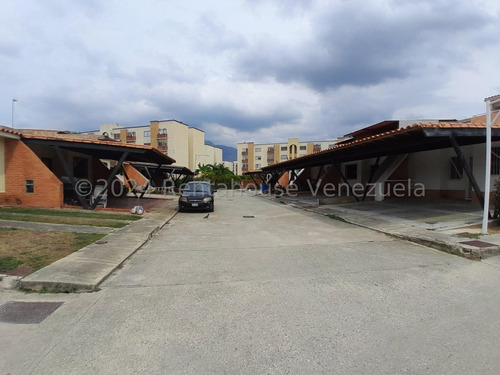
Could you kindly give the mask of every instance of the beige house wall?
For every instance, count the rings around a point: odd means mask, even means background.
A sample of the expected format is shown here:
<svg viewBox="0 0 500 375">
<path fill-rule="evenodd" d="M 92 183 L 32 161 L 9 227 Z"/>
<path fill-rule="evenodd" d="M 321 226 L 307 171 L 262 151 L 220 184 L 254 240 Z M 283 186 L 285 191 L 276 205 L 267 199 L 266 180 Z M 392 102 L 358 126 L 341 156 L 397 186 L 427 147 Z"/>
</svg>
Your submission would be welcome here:
<svg viewBox="0 0 500 375">
<path fill-rule="evenodd" d="M 144 132 L 148 132 L 149 135 L 150 133 L 150 127 L 148 126 L 149 127 L 144 127 L 130 128 L 129 131 L 134 131 L 136 135 L 136 141 L 135 143 L 140 145 L 149 144 L 151 143 L 151 137 L 149 136 L 145 136 Z"/>
<path fill-rule="evenodd" d="M 189 168 L 193 171 L 197 169 L 199 164 L 203 165 L 212 163 L 209 153 L 205 148 L 206 147 L 205 142 L 204 132 L 198 129 L 194 128 L 189 128 Z"/>
<path fill-rule="evenodd" d="M 189 154 L 189 128 L 187 125 L 180 123 L 176 121 L 161 121 L 159 127 L 167 129 L 168 137 L 168 155 L 176 160 L 176 163 L 173 165 L 186 166 L 191 169 L 193 169 L 189 162 L 190 161 Z"/>
<path fill-rule="evenodd" d="M 274 145 L 274 162 L 273 164 L 277 163 L 278 161 L 279 163 L 280 155 L 280 146 L 278 145 Z"/>
<path fill-rule="evenodd" d="M 127 132 L 127 130 L 125 129 L 120 129 L 120 138 L 122 142 L 126 142 Z"/>
<path fill-rule="evenodd" d="M 237 157 L 239 173 L 243 173 L 243 160 L 242 153 L 244 148 L 248 148 L 248 171 L 257 170 L 272 164 L 278 163 L 283 161 L 313 153 L 314 151 L 314 145 L 319 145 L 321 151 L 328 149 L 335 144 L 338 140 L 333 140 L 313 142 L 302 142 L 297 138 L 289 138 L 287 143 L 261 144 L 254 144 L 253 142 L 239 143 L 237 145 Z M 267 155 L 267 151 L 269 148 L 273 148 L 274 153 L 272 162 L 268 162 Z M 260 160 L 256 159 L 260 156 Z M 302 151 L 300 147 L 304 148 Z"/>
<path fill-rule="evenodd" d="M 151 136 L 151 146 L 156 148 L 157 146 L 158 148 L 158 137 L 157 137 L 159 129 L 159 122 L 157 121 L 152 121 L 150 122 Z"/>
<path fill-rule="evenodd" d="M 251 142 L 250 144 L 249 142 L 248 153 L 248 170 L 251 171 L 255 170 L 255 146 L 253 142 Z"/>
<path fill-rule="evenodd" d="M 141 126 L 124 128 L 117 124 L 102 124 L 99 131 L 90 133 L 100 135 L 106 131 L 112 139 L 116 133 L 122 143 L 127 141 L 127 133 L 135 132 L 135 144 L 141 145 L 148 144 L 154 147 L 158 147 L 158 131 L 165 129 L 167 134 L 168 155 L 176 160 L 175 165 L 184 166 L 194 171 L 199 164 L 215 164 L 223 162 L 222 149 L 217 148 L 209 145 L 205 145 L 205 134 L 203 131 L 174 120 L 166 121 L 151 121 L 149 126 Z M 144 132 L 148 132 L 148 136 L 145 136 Z"/>
<path fill-rule="evenodd" d="M 220 148 L 214 147 L 215 153 L 215 160 L 214 162 L 218 164 L 221 163 L 223 163 L 223 150 Z"/>
<path fill-rule="evenodd" d="M 213 147 L 209 145 L 204 145 L 203 150 L 203 155 L 199 156 L 198 159 L 198 164 L 206 165 L 207 164 L 215 164 L 215 156 L 214 147 Z"/>
<path fill-rule="evenodd" d="M 110 137 L 114 137 L 111 135 L 117 132 L 115 129 L 117 129 L 121 128 L 121 126 L 117 124 L 102 124 L 100 127 L 100 131 L 95 133 L 98 133 L 98 135 L 102 135 L 106 132 L 109 136 Z"/>
</svg>

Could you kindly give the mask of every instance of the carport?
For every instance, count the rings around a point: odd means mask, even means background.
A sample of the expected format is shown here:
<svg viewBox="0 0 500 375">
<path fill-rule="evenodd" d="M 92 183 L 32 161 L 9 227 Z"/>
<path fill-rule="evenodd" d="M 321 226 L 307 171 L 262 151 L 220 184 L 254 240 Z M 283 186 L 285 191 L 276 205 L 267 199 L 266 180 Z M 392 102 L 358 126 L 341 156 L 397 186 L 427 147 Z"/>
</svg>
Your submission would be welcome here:
<svg viewBox="0 0 500 375">
<path fill-rule="evenodd" d="M 419 123 L 399 128 L 399 121 L 386 121 L 347 135 L 348 139 L 327 150 L 261 168 L 266 175 L 265 180 L 273 190 L 277 182 L 285 173 L 290 172 L 290 181 L 296 180 L 305 170 L 317 167 L 315 176 L 310 177 L 313 187 L 327 173 L 337 175 L 352 190 L 351 182 L 341 168 L 342 163 L 371 159 L 375 160 L 368 177 L 363 181 L 366 187 L 375 182 L 387 177 L 397 168 L 407 155 L 427 151 L 452 148 L 479 202 L 484 206 L 484 197 L 476 178 L 463 152 L 463 147 L 478 144 L 484 144 L 486 135 L 486 125 L 482 123 L 449 121 L 432 123 Z M 500 141 L 500 126 L 493 124 L 492 135 L 492 141 Z M 361 198 L 355 195 L 356 200 L 366 200 L 366 190 Z"/>
<path fill-rule="evenodd" d="M 135 162 L 130 164 L 145 176 L 149 178 L 149 183 L 151 187 L 155 188 L 155 190 L 166 192 L 168 188 L 176 189 L 181 185 L 187 182 L 190 177 L 194 176 L 194 172 L 187 167 L 171 165 L 161 165 L 150 163 L 139 163 Z M 168 181 L 172 182 L 172 186 L 167 186 Z M 142 191 L 141 196 L 143 196 L 145 191 Z"/>
<path fill-rule="evenodd" d="M 172 164 L 176 161 L 153 147 L 120 143 L 114 141 L 73 138 L 69 135 L 55 136 L 45 136 L 27 133 L 22 135 L 22 140 L 46 165 L 60 180 L 67 179 L 70 188 L 84 209 L 95 209 L 103 197 L 108 191 L 112 182 L 121 170 L 125 161 L 132 162 L 150 163 L 159 166 Z M 80 194 L 83 187 L 78 181 L 85 180 L 90 181 L 91 185 L 99 178 L 105 180 L 104 188 L 95 195 L 90 203 L 86 198 L 87 194 Z M 90 157 L 92 161 L 103 160 L 112 161 L 113 166 L 111 171 L 98 164 L 93 164 L 98 167 L 92 170 L 93 176 L 89 176 L 89 161 L 84 162 L 83 167 L 79 166 L 75 161 L 81 155 Z M 56 162 L 62 168 L 62 172 L 55 167 Z M 87 186 L 87 189 L 92 189 L 92 186 Z"/>
</svg>

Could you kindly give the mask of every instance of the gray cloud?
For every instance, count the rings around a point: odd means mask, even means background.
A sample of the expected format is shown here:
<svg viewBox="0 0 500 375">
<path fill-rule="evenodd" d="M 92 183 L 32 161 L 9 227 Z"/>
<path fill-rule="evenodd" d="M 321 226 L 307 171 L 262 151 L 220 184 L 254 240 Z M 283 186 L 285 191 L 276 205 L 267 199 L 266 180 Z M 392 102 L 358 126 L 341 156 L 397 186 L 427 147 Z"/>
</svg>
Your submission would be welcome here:
<svg viewBox="0 0 500 375">
<path fill-rule="evenodd" d="M 464 51 L 456 48 L 457 43 L 480 33 L 483 28 L 496 20 L 492 17 L 467 4 L 448 1 L 440 2 L 392 2 L 390 11 L 365 4 L 360 8 L 356 2 L 344 2 L 339 6 L 335 6 L 314 18 L 314 33 L 312 39 L 295 43 L 291 41 L 285 45 L 276 43 L 272 40 L 261 40 L 239 56 L 238 67 L 241 74 L 249 79 L 261 79 L 265 77 L 273 77 L 282 82 L 299 82 L 321 91 L 345 85 L 361 86 L 378 84 L 390 79 L 402 79 L 438 60 L 447 65 L 449 59 L 466 58 Z M 474 40 L 477 44 L 481 39 L 477 36 Z"/>
<path fill-rule="evenodd" d="M 482 97 L 497 94 L 500 88 L 493 78 L 500 61 L 498 38 L 500 28 L 498 5 L 491 0 L 470 2 L 385 0 L 367 1 L 361 6 L 353 1 L 258 0 L 238 2 L 223 0 L 213 3 L 191 0 L 178 5 L 168 1 L 146 0 L 140 3 L 88 1 L 33 2 L 28 0 L 5 3 L 0 19 L 5 31 L 0 37 L 0 52 L 2 89 L 0 93 L 0 122 L 9 126 L 11 119 L 11 99 L 16 96 L 16 122 L 17 126 L 79 130 L 97 129 L 100 123 L 113 122 L 128 126 L 148 123 L 152 119 L 176 119 L 205 130 L 208 139 L 262 141 L 298 137 L 310 140 L 335 137 L 393 116 L 438 117 L 466 117 L 483 110 Z"/>
<path fill-rule="evenodd" d="M 246 112 L 228 103 L 209 103 L 205 102 L 199 97 L 193 95 L 190 101 L 187 101 L 182 98 L 168 97 L 161 101 L 152 97 L 151 100 L 154 106 L 158 109 L 158 113 L 168 113 L 171 118 L 182 119 L 182 121 L 197 127 L 203 127 L 203 124 L 218 123 L 240 131 L 244 131 L 249 129 L 256 130 L 263 128 L 269 127 L 276 123 L 280 122 L 291 123 L 299 121 L 302 115 L 298 109 L 293 109 L 282 107 L 276 107 L 271 113 L 257 112 Z"/>
</svg>

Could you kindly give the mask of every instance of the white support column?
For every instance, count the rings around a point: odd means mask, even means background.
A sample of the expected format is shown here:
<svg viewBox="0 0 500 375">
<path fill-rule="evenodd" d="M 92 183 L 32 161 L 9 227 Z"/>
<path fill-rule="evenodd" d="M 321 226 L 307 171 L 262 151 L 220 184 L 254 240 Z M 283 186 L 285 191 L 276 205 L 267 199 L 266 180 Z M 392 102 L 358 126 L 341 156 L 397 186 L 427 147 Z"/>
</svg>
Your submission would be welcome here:
<svg viewBox="0 0 500 375">
<path fill-rule="evenodd" d="M 488 234 L 488 225 L 490 210 L 489 204 L 490 198 L 491 174 L 491 141 L 492 125 L 497 119 L 500 111 L 492 122 L 491 116 L 492 110 L 492 105 L 500 102 L 500 99 L 497 97 L 493 97 L 485 99 L 486 105 L 486 144 L 485 167 L 485 178 L 484 201 L 484 207 L 482 225 L 482 229 L 481 234 Z"/>
</svg>

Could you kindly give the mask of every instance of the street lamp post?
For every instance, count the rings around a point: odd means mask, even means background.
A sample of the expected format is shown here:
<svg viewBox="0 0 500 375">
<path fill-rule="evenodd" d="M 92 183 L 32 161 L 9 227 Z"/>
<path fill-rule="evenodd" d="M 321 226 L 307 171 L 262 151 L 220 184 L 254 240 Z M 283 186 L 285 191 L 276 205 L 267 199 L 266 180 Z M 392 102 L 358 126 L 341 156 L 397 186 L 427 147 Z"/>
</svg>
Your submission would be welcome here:
<svg viewBox="0 0 500 375">
<path fill-rule="evenodd" d="M 12 116 L 11 127 L 14 128 L 14 103 L 18 101 L 17 99 L 13 98 L 12 101 Z"/>
</svg>

